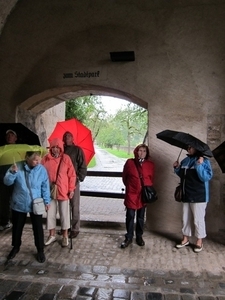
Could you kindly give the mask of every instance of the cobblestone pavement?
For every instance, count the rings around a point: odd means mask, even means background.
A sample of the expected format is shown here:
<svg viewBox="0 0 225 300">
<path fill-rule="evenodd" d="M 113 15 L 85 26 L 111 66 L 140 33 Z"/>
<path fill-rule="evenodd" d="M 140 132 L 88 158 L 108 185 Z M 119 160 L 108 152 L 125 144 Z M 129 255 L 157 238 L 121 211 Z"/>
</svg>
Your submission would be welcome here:
<svg viewBox="0 0 225 300">
<path fill-rule="evenodd" d="M 73 242 L 72 247 L 61 248 L 59 235 L 56 242 L 45 248 L 46 260 L 44 264 L 38 263 L 35 258 L 36 250 L 34 246 L 31 224 L 26 224 L 23 235 L 23 243 L 20 251 L 12 261 L 7 262 L 6 257 L 10 250 L 11 230 L 0 233 L 1 242 L 0 255 L 0 299 L 116 299 L 170 299 L 182 299 L 186 300 L 197 299 L 225 299 L 225 247 L 221 242 L 224 238 L 224 234 L 208 237 L 204 244 L 204 249 L 200 254 L 195 254 L 190 246 L 177 250 L 174 246 L 179 236 L 174 236 L 169 233 L 153 233 L 146 230 L 143 235 L 146 245 L 140 248 L 134 241 L 126 250 L 119 247 L 124 238 L 124 226 L 118 223 L 114 225 L 102 222 L 98 224 L 89 222 L 83 222 L 80 234 Z M 45 238 L 49 234 L 45 230 Z"/>
<path fill-rule="evenodd" d="M 106 300 L 110 299 L 145 300 L 225 300 L 225 233 L 209 234 L 204 243 L 204 250 L 198 254 L 194 253 L 191 245 L 179 250 L 174 247 L 180 236 L 167 232 L 150 232 L 146 229 L 143 236 L 146 243 L 145 247 L 139 247 L 134 241 L 127 249 L 121 249 L 120 245 L 124 238 L 125 228 L 124 223 L 125 213 L 122 199 L 100 199 L 89 197 L 82 197 L 81 204 L 82 225 L 80 234 L 68 248 L 62 248 L 60 244 L 61 237 L 57 235 L 57 241 L 45 248 L 46 262 L 42 264 L 38 263 L 35 258 L 36 252 L 33 239 L 32 229 L 29 223 L 24 227 L 23 242 L 20 251 L 12 261 L 7 262 L 6 257 L 11 249 L 11 229 L 0 233 L 1 246 L 0 251 L 0 299 L 15 300 L 19 299 L 26 300 L 73 299 L 82 300 L 101 299 Z M 48 235 L 47 229 L 45 230 L 45 239 Z"/>
</svg>

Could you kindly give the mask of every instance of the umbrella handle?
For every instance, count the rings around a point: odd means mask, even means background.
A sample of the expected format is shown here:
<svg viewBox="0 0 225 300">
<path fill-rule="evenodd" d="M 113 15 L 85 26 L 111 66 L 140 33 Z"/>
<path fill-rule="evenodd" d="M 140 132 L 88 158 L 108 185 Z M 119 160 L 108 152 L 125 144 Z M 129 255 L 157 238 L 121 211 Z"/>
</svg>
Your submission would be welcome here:
<svg viewBox="0 0 225 300">
<path fill-rule="evenodd" d="M 179 161 L 179 160 L 181 153 L 183 149 L 182 148 L 178 156 L 177 161 L 178 163 Z"/>
</svg>

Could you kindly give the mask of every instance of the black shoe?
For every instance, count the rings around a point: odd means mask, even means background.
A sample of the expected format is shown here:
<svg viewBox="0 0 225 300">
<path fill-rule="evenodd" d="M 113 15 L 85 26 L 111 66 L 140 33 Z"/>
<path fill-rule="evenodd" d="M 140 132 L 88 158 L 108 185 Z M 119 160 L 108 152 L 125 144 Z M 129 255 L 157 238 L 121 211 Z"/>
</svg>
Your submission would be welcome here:
<svg viewBox="0 0 225 300">
<path fill-rule="evenodd" d="M 146 245 L 145 244 L 144 239 L 143 241 L 142 237 L 137 237 L 136 240 L 137 245 L 142 246 Z"/>
<path fill-rule="evenodd" d="M 73 238 L 72 239 L 77 237 L 79 233 L 79 231 L 71 231 L 69 235 L 69 238 Z"/>
<path fill-rule="evenodd" d="M 45 256 L 44 252 L 38 252 L 37 255 L 37 261 L 40 263 L 44 263 L 46 259 Z"/>
<path fill-rule="evenodd" d="M 125 248 L 129 246 L 132 242 L 132 239 L 127 239 L 127 238 L 122 242 L 121 247 L 121 248 Z"/>
<path fill-rule="evenodd" d="M 21 249 L 14 247 L 12 248 L 14 249 L 12 249 L 7 257 L 7 260 L 10 260 L 14 258 L 19 251 Z"/>
</svg>

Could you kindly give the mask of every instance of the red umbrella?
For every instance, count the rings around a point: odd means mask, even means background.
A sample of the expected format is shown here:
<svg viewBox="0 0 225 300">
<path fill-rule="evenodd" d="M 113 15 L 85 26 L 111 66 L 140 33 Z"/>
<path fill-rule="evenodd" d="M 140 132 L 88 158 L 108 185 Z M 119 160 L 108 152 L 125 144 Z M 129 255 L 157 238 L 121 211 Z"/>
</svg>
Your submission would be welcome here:
<svg viewBox="0 0 225 300">
<path fill-rule="evenodd" d="M 49 143 L 53 138 L 58 138 L 62 140 L 65 132 L 68 131 L 72 133 L 74 138 L 74 142 L 77 146 L 81 147 L 84 152 L 85 157 L 87 165 L 91 160 L 95 153 L 92 136 L 90 129 L 89 129 L 79 121 L 74 118 L 69 120 L 58 122 L 57 123 L 53 131 L 48 139 Z"/>
</svg>

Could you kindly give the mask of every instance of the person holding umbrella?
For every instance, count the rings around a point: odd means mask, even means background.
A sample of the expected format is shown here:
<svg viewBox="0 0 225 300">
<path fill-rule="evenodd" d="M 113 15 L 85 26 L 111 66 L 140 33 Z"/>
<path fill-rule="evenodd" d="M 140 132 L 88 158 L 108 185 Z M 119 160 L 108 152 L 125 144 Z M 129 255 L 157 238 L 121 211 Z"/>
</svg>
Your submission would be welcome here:
<svg viewBox="0 0 225 300">
<path fill-rule="evenodd" d="M 33 200 L 40 197 L 43 198 L 46 210 L 49 209 L 50 198 L 49 183 L 47 171 L 40 163 L 41 155 L 41 151 L 26 151 L 25 161 L 15 163 L 9 168 L 4 177 L 4 183 L 8 186 L 13 186 L 13 190 L 11 202 L 12 218 L 13 227 L 12 228 L 12 248 L 7 258 L 9 260 L 13 259 L 20 250 L 22 242 L 21 237 L 28 213 L 29 213 L 32 224 L 35 245 L 37 249 L 37 261 L 41 263 L 45 262 L 44 245 L 44 237 L 42 221 L 42 215 L 33 214 Z"/>
<path fill-rule="evenodd" d="M 202 239 L 206 237 L 205 219 L 205 215 L 207 204 L 209 201 L 209 182 L 212 178 L 213 174 L 210 162 L 204 155 L 204 152 L 202 153 L 195 148 L 191 144 L 187 146 L 187 157 L 182 160 L 181 163 L 175 161 L 173 165 L 174 171 L 181 179 L 182 195 L 183 209 L 183 213 L 182 217 L 183 223 L 182 231 L 183 235 L 182 241 L 176 245 L 176 248 L 180 249 L 190 244 L 189 238 L 193 235 L 197 238 L 196 243 L 194 247 L 194 252 L 197 253 L 201 252 L 203 248 L 203 243 Z M 194 226 L 194 232 L 191 230 Z"/>
<path fill-rule="evenodd" d="M 69 245 L 68 238 L 68 229 L 70 226 L 70 216 L 69 199 L 73 199 L 72 198 L 74 194 L 76 178 L 76 174 L 71 160 L 69 156 L 64 153 L 63 147 L 63 143 L 60 139 L 56 138 L 50 142 L 50 146 L 49 153 L 45 156 L 43 158 L 41 162 L 47 170 L 49 177 L 50 184 L 55 183 L 57 188 L 56 195 L 56 199 L 52 199 L 50 207 L 47 213 L 47 228 L 49 231 L 49 235 L 47 240 L 45 243 L 46 246 L 56 241 L 56 228 L 56 224 L 57 206 L 59 210 L 60 220 L 62 228 L 62 247 L 66 247 Z"/>
</svg>

